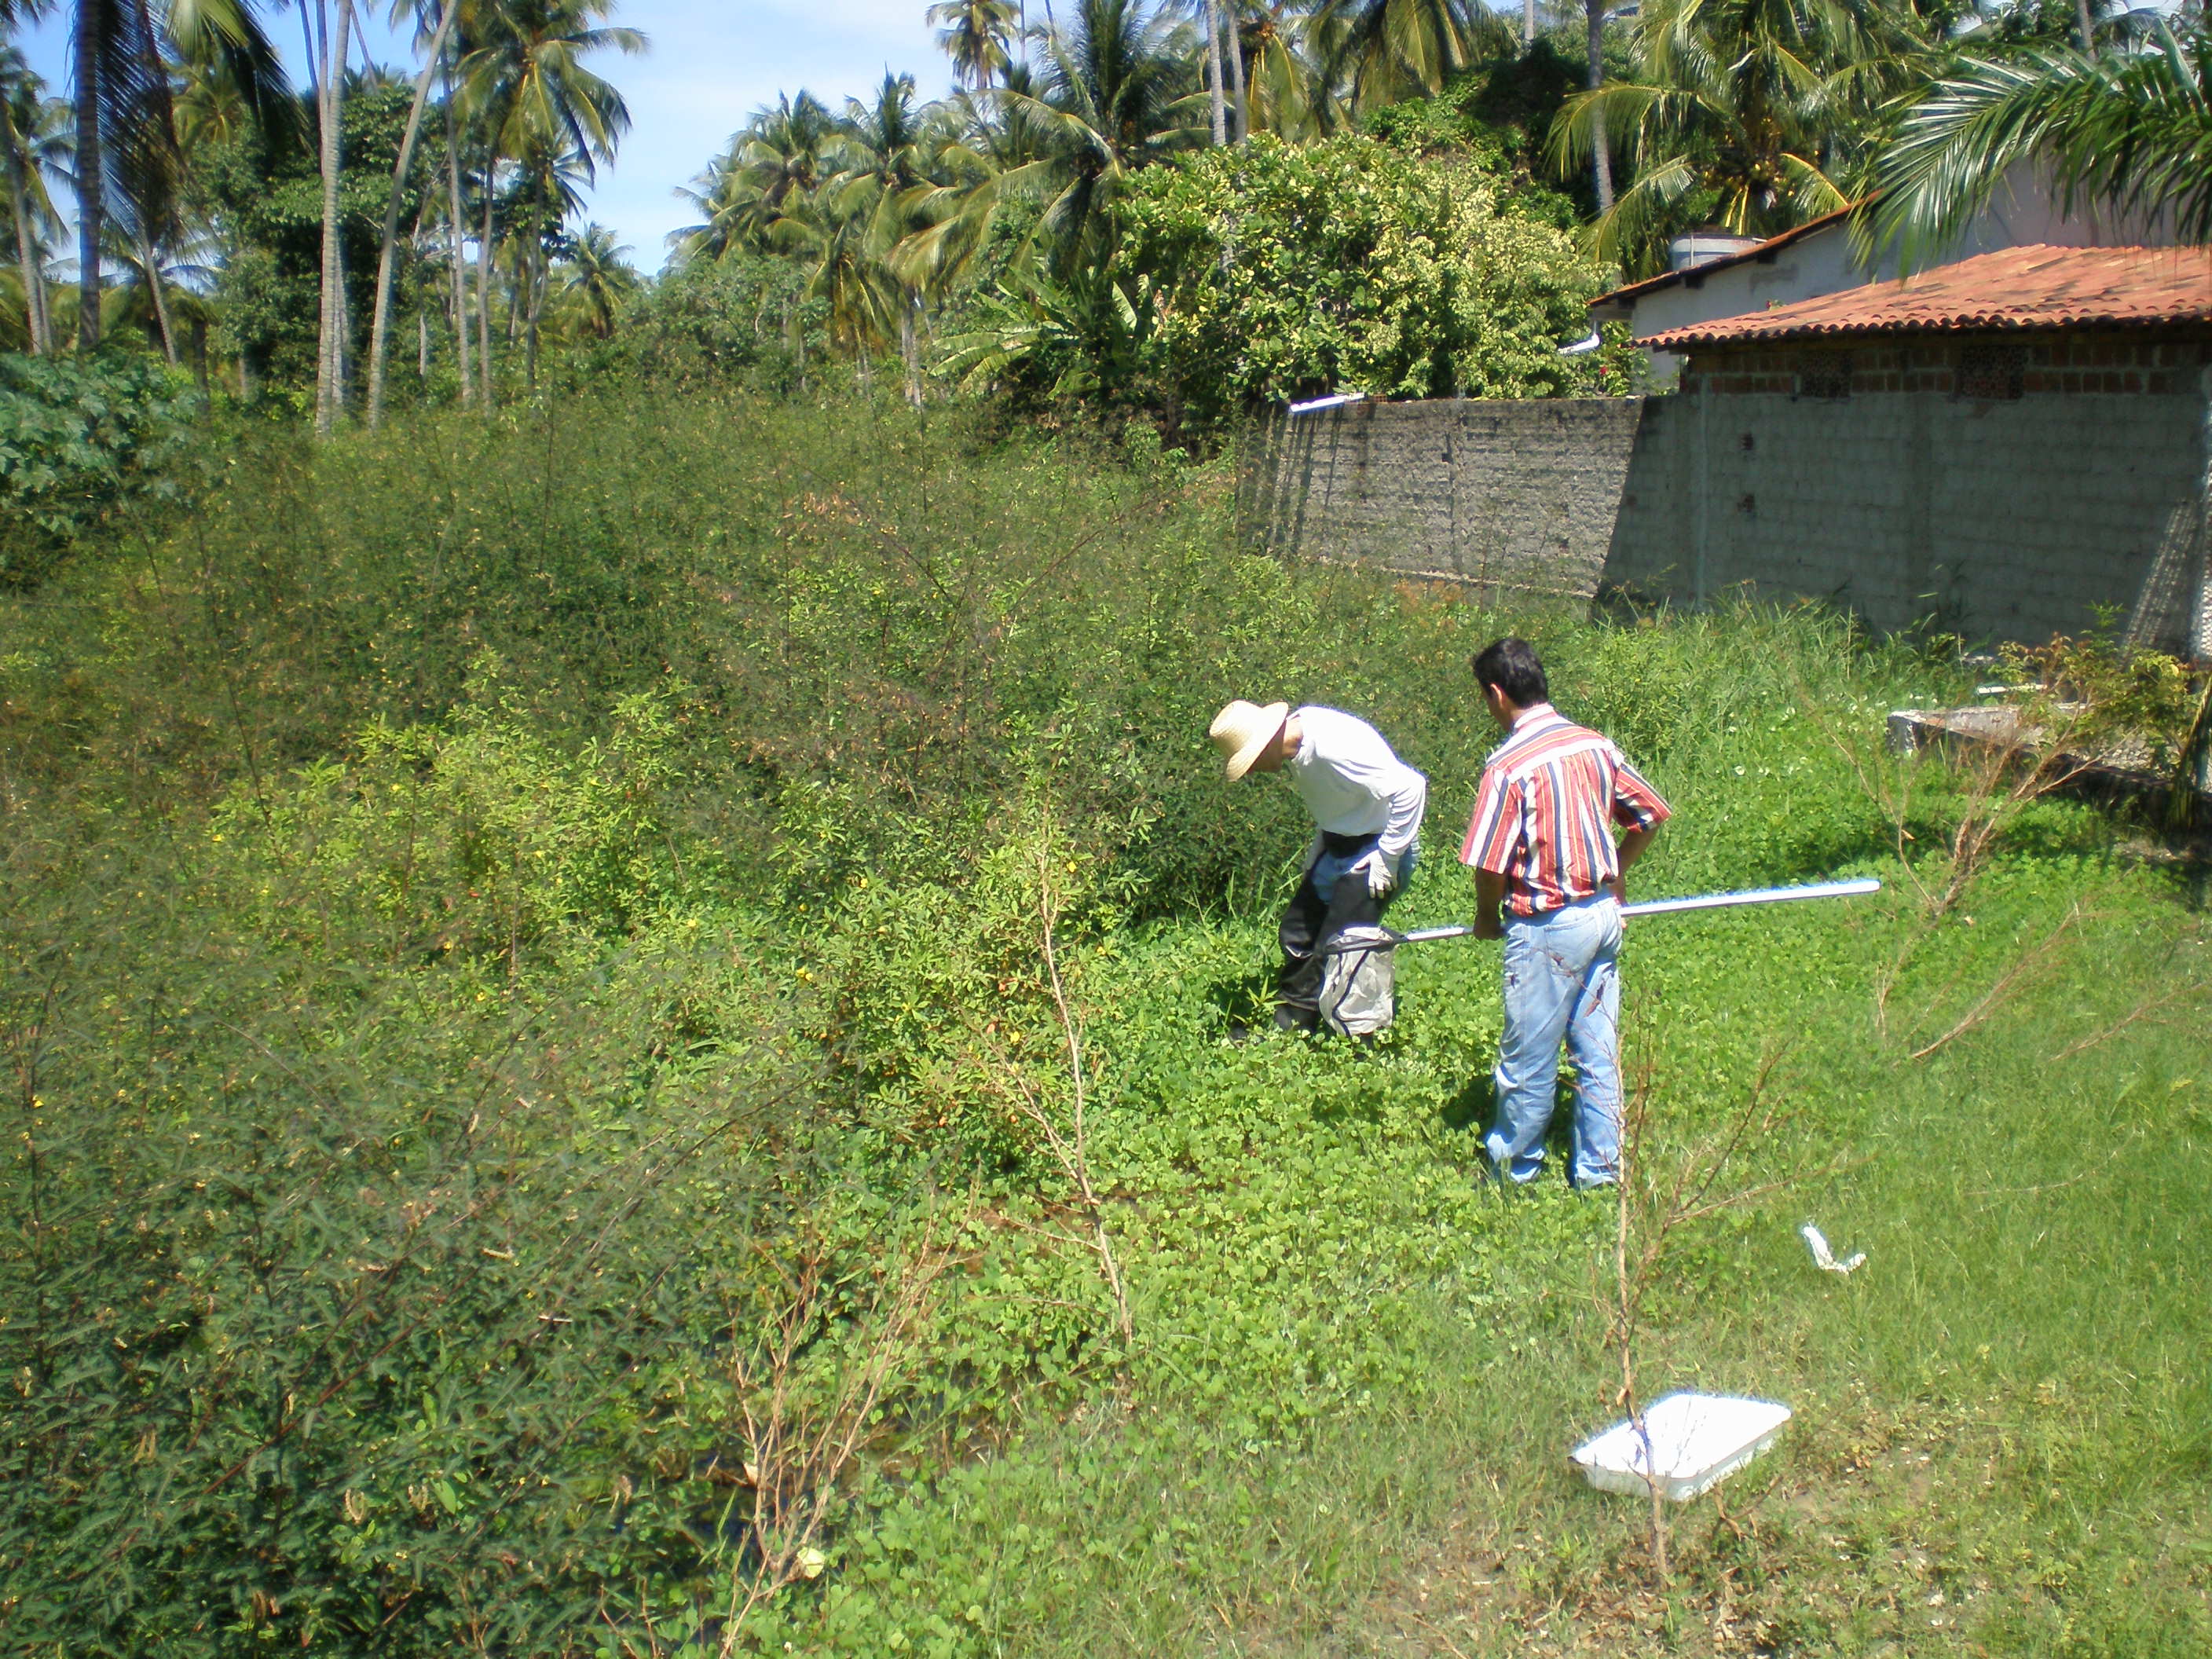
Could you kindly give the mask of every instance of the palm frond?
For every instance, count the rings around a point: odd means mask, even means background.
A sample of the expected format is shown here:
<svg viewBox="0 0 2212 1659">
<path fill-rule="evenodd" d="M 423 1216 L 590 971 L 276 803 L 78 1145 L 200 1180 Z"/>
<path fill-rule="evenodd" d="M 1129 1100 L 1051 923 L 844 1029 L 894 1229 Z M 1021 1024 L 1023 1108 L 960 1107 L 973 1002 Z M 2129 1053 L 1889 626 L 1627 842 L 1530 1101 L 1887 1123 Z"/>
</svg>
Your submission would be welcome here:
<svg viewBox="0 0 2212 1659">
<path fill-rule="evenodd" d="M 2008 170 L 2025 161 L 2048 167 L 2066 209 L 2092 202 L 2130 214 L 2172 213 L 2176 233 L 2193 241 L 2212 240 L 2212 35 L 2201 31 L 2186 43 L 2162 27 L 2154 49 L 2132 56 L 2090 58 L 2072 51 L 2041 49 L 1972 64 L 1942 81 L 1905 112 L 1896 137 L 1874 171 L 1881 192 L 1865 228 L 1875 244 L 1896 246 L 1907 269 L 1941 252 L 1986 204 Z"/>
</svg>

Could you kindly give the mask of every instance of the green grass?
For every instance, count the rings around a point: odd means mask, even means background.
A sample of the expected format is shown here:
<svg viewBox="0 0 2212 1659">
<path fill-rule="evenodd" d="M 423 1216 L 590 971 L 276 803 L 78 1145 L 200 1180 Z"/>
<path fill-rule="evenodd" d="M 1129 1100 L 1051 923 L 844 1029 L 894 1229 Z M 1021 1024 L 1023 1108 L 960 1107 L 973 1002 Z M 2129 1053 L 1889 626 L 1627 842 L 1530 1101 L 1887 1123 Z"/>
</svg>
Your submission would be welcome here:
<svg viewBox="0 0 2212 1659">
<path fill-rule="evenodd" d="M 0 1318 L 0 1609 L 26 1652 L 670 1652 L 715 1623 L 757 1560 L 723 1511 L 748 1449 L 733 1370 L 796 1276 L 825 1274 L 792 1385 L 817 1421 L 880 1331 L 902 1262 L 944 1261 L 818 1539 L 824 1565 L 754 1611 L 741 1647 L 823 1654 L 2184 1654 L 2212 1647 L 2212 1424 L 2202 1218 L 2212 1158 L 2211 969 L 2200 890 L 2085 807 L 2033 806 L 1948 915 L 1920 899 L 1967 795 L 1936 767 L 1881 756 L 1883 712 L 1954 693 L 1960 673 L 1801 611 L 1597 626 L 1558 612 L 1502 617 L 1337 570 L 1279 568 L 1226 552 L 1223 479 L 1167 461 L 975 442 L 955 422 L 709 400 L 586 403 L 489 428 L 429 419 L 326 452 L 249 448 L 216 513 L 130 526 L 0 611 L 0 1021 L 11 1070 Z M 1397 1028 L 1377 1047 L 1229 1036 L 1265 1000 L 1273 916 L 1304 832 L 1279 781 L 1224 789 L 1201 733 L 1219 700 L 1266 692 L 1366 711 L 1432 779 L 1425 865 L 1395 921 L 1454 919 L 1470 896 L 1451 855 L 1490 734 L 1465 681 L 1468 652 L 1509 625 L 1540 641 L 1563 707 L 1616 733 L 1678 808 L 1637 884 L 1648 895 L 1871 872 L 1878 898 L 1638 921 L 1629 939 L 1627 1051 L 1654 1109 L 1648 1168 L 1669 1170 L 1765 1085 L 1781 1116 L 1723 1179 L 1748 1201 L 1683 1229 L 1652 1287 L 1638 1383 L 1756 1392 L 1797 1413 L 1775 1453 L 1675 1516 L 1671 1581 L 1654 1580 L 1643 1509 L 1582 1488 L 1565 1453 L 1619 1414 L 1602 1293 L 1615 1210 L 1559 1182 L 1501 1195 L 1474 1167 L 1500 1016 L 1494 946 L 1462 939 L 1405 952 Z M 1131 1294 L 1134 1340 L 1119 1337 L 1068 1182 L 1018 1105 L 1071 1106 L 1036 928 L 1042 878 L 1060 890 L 1059 951 L 1091 1065 L 1090 1165 Z M 1809 1218 L 1869 1262 L 1848 1279 L 1817 1273 L 1796 1229 Z M 1903 842 L 1860 781 L 1913 785 Z"/>
<path fill-rule="evenodd" d="M 897 1512 L 911 1583 L 884 1600 L 902 1629 L 973 1602 L 1013 1650 L 1098 1652 L 1640 1651 L 1663 1632 L 1684 1651 L 2185 1653 L 2205 1644 L 2205 1306 L 2191 1246 L 2212 1141 L 2202 1036 L 2169 1024 L 2051 1064 L 2050 1055 L 2129 1013 L 2155 978 L 2112 969 L 2170 957 L 2202 987 L 2205 943 L 2158 878 L 2066 863 L 1993 873 L 1972 915 L 1938 941 L 1947 960 L 1893 993 L 1889 1041 L 1875 1029 L 1875 983 L 1916 917 L 1906 901 L 1642 922 L 1631 942 L 1631 1052 L 1650 1066 L 1670 1138 L 1729 1110 L 1768 1059 L 1794 1121 L 1766 1158 L 1836 1167 L 1691 1238 L 1668 1281 L 1639 1365 L 1647 1391 L 1690 1385 L 1784 1399 L 1798 1414 L 1776 1455 L 1682 1515 L 1670 1596 L 1647 1585 L 1641 1509 L 1580 1488 L 1565 1450 L 1613 1417 L 1614 1371 L 1591 1284 L 1612 1228 L 1611 1207 L 1552 1183 L 1510 1202 L 1471 1178 L 1467 1086 L 1495 1044 L 1495 966 L 1480 945 L 1437 945 L 1403 972 L 1407 1012 L 1382 1053 L 1285 1042 L 1233 1050 L 1157 986 L 1143 996 L 1181 1027 L 1118 1070 L 1106 1157 L 1122 1179 L 1140 1328 L 1171 1376 L 961 1472 Z M 1924 1063 L 1904 1055 L 2087 888 L 2103 908 L 2043 983 Z M 1137 960 L 1202 987 L 1249 970 L 1262 939 L 1250 933 L 1152 939 Z M 1870 1259 L 1849 1279 L 1816 1273 L 1795 1229 L 1808 1218 Z M 1442 909 L 1450 891 L 1432 880 L 1408 902 Z"/>
</svg>

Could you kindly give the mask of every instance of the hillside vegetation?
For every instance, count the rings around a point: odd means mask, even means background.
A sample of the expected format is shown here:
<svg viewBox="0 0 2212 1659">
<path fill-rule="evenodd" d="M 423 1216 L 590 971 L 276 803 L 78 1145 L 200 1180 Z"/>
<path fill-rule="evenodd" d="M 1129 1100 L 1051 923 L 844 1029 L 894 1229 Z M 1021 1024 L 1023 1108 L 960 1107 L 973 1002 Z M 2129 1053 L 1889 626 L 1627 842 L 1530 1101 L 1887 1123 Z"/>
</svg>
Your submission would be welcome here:
<svg viewBox="0 0 2212 1659">
<path fill-rule="evenodd" d="M 179 476 L 193 500 L 125 502 L 39 587 L 0 594 L 0 1012 L 9 1136 L 0 1166 L 0 1609 L 12 1651 L 58 1655 L 348 1654 L 2198 1654 L 2212 1645 L 2212 1326 L 2201 1260 L 2212 1133 L 2203 883 L 2080 805 L 2006 799 L 1881 750 L 1887 708 L 1964 694 L 1960 672 L 1807 610 L 1599 623 L 1237 553 L 1224 472 L 1176 453 L 988 438 L 951 413 L 593 393 L 493 421 L 428 414 L 331 445 L 265 434 Z M 1614 733 L 1678 809 L 1637 882 L 1646 896 L 1872 872 L 1878 898 L 1632 923 L 1626 1049 L 1644 1123 L 1629 1202 L 1486 1185 L 1476 1148 L 1499 1023 L 1495 947 L 1460 940 L 1404 951 L 1398 1025 L 1378 1046 L 1231 1036 L 1265 1009 L 1274 916 L 1305 832 L 1286 788 L 1221 785 L 1204 726 L 1231 695 L 1322 701 L 1370 716 L 1432 781 L 1424 865 L 1395 921 L 1462 915 L 1469 890 L 1452 856 L 1491 734 L 1467 679 L 1469 653 L 1509 627 L 1538 641 L 1564 708 Z M 1643 1508 L 1582 1488 L 1565 1452 L 1620 1414 L 1622 1215 L 1642 1272 L 1626 1359 L 1642 1395 L 1688 1384 L 1784 1400 L 1797 1415 L 1774 1453 L 1674 1518 L 1663 1578 Z M 1796 1231 L 1808 1218 L 1868 1261 L 1848 1277 L 1816 1271 Z"/>
</svg>

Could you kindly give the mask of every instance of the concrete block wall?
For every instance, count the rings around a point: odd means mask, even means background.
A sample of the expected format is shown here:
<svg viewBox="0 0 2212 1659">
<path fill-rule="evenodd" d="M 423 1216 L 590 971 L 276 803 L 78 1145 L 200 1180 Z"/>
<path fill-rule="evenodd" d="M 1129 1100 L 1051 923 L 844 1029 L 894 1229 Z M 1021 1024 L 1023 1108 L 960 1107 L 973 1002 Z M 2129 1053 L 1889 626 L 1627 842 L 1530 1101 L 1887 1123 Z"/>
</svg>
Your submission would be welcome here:
<svg viewBox="0 0 2212 1659">
<path fill-rule="evenodd" d="M 1586 596 L 1594 592 L 1607 554 L 1640 410 L 1635 399 L 1358 403 L 1292 416 L 1278 411 L 1247 441 L 1239 484 L 1239 526 L 1248 544 L 1277 553 L 1369 562 L 1407 574 L 1461 580 L 1486 594 L 1520 592 Z"/>
<path fill-rule="evenodd" d="M 2104 607 L 2140 642 L 2212 657 L 2212 363 L 2122 359 L 2117 347 L 2087 340 L 2030 360 L 2040 388 L 2014 399 L 1976 400 L 1953 392 L 1955 357 L 1922 363 L 1905 347 L 1855 356 L 1850 397 L 1808 398 L 1786 360 L 1696 361 L 1686 391 L 1642 400 L 1355 405 L 1273 422 L 1245 451 L 1239 519 L 1247 544 L 1288 555 L 1357 560 L 1414 574 L 1462 580 L 1483 592 L 1589 596 L 1607 586 L 1652 602 L 1705 605 L 1745 588 L 1771 599 L 1825 598 L 1855 611 L 1879 632 L 1931 626 L 1978 640 L 2037 641 L 2093 627 Z"/>
<path fill-rule="evenodd" d="M 1925 626 L 1982 640 L 2036 641 L 2090 629 L 2106 610 L 2140 643 L 2212 656 L 2206 622 L 2208 492 L 2212 480 L 2212 343 L 2082 331 L 2051 338 L 1953 336 L 1850 348 L 1750 346 L 1698 353 L 1669 410 L 1650 404 L 1624 495 L 1605 576 L 1627 590 L 1696 604 L 1741 586 L 1768 595 L 1830 597 L 1884 632 Z M 1961 368 L 2002 351 L 2020 373 L 2018 397 L 1960 396 Z M 1808 386 L 1835 383 L 1839 359 L 1847 363 L 1848 397 L 1805 396 Z"/>
</svg>

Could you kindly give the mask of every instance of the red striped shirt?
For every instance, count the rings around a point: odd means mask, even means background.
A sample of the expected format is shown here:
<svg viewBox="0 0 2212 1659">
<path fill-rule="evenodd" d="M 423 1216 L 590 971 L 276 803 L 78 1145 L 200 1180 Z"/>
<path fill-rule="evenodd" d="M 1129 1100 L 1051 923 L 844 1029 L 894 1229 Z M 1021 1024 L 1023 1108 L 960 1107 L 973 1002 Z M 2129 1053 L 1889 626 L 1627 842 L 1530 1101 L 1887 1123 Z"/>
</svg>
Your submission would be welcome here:
<svg viewBox="0 0 2212 1659">
<path fill-rule="evenodd" d="M 1487 758 L 1461 862 L 1507 878 L 1507 910 L 1520 917 L 1535 915 L 1595 896 L 1620 873 L 1612 825 L 1649 830 L 1671 816 L 1668 805 L 1603 735 L 1566 720 L 1547 703 L 1525 710 L 1506 740 Z"/>
</svg>

